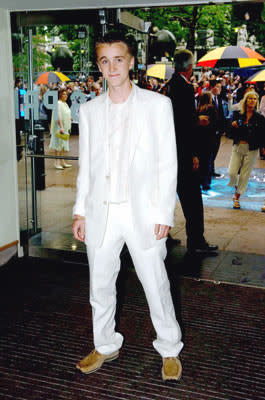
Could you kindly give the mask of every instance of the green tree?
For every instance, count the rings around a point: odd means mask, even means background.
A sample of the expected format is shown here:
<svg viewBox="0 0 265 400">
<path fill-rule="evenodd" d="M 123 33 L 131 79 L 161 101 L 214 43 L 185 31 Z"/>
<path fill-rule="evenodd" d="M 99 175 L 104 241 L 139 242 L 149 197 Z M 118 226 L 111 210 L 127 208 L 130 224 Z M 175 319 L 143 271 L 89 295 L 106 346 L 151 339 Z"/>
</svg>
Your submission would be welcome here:
<svg viewBox="0 0 265 400">
<path fill-rule="evenodd" d="M 46 43 L 45 37 L 41 34 L 37 33 L 39 34 L 33 36 L 32 40 L 33 54 L 33 74 L 35 78 L 37 76 L 38 72 L 43 71 L 48 69 L 52 69 L 50 62 L 50 56 L 44 51 L 44 47 Z M 27 37 L 23 36 L 21 40 L 20 47 L 19 51 L 13 53 L 13 68 L 15 74 L 24 74 L 25 79 L 28 72 L 28 46 Z"/>
<path fill-rule="evenodd" d="M 59 36 L 61 40 L 66 42 L 69 49 L 72 53 L 73 57 L 73 71 L 81 71 L 82 56 L 83 58 L 83 62 L 87 69 L 87 62 L 93 60 L 93 42 L 94 32 L 92 26 L 76 25 L 57 25 L 55 26 L 48 26 L 45 28 L 45 32 L 48 37 L 51 38 L 55 36 Z M 83 29 L 86 34 L 84 39 L 78 37 L 78 33 L 80 30 L 80 28 Z"/>
<path fill-rule="evenodd" d="M 260 15 L 254 15 L 254 16 L 250 14 L 250 19 L 246 20 L 243 15 L 239 15 L 235 12 L 233 13 L 232 24 L 233 28 L 239 27 L 243 24 L 247 25 L 247 29 L 248 33 L 249 36 L 253 35 L 256 37 L 256 41 L 260 44 L 259 45 L 255 50 L 262 54 L 264 57 L 265 55 L 265 22 L 264 24 L 265 16 L 265 8 L 263 8 L 263 10 Z M 257 4 L 258 8 L 262 4 Z M 248 7 L 243 5 L 242 5 L 242 7 Z M 235 8 L 235 6 L 232 7 Z"/>
<path fill-rule="evenodd" d="M 233 36 L 233 32 L 231 32 L 231 23 L 232 5 L 208 5 L 206 6 L 190 6 L 168 7 L 148 9 L 140 9 L 130 10 L 132 12 L 144 20 L 152 22 L 152 26 L 156 26 L 160 29 L 165 29 L 170 31 L 176 36 L 177 43 L 180 43 L 184 40 L 187 44 L 187 48 L 194 52 L 196 45 L 196 33 L 200 30 L 206 31 L 210 29 L 214 31 L 214 35 L 218 42 L 218 46 L 228 44 Z"/>
</svg>

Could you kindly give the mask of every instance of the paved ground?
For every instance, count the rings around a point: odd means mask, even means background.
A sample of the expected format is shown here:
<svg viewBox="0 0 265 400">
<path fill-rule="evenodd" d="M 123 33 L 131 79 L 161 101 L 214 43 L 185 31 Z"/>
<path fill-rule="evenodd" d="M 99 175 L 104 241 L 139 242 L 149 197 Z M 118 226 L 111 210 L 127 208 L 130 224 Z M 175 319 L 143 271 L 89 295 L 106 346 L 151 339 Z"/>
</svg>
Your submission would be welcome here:
<svg viewBox="0 0 265 400">
<path fill-rule="evenodd" d="M 259 160 L 256 162 L 255 169 L 252 174 L 249 185 L 241 201 L 242 210 L 232 210 L 232 198 L 233 192 L 231 188 L 227 186 L 228 179 L 227 174 L 227 168 L 231 152 L 232 141 L 224 137 L 221 146 L 216 162 L 217 171 L 221 173 L 222 177 L 213 180 L 212 189 L 209 193 L 203 195 L 205 215 L 205 233 L 206 237 L 210 242 L 218 244 L 221 250 L 265 255 L 265 213 L 261 213 L 260 210 L 265 198 L 265 161 Z M 181 209 L 178 206 L 176 210 L 175 225 L 173 232 L 173 236 L 178 237 L 185 243 L 185 236 L 184 221 Z"/>
</svg>

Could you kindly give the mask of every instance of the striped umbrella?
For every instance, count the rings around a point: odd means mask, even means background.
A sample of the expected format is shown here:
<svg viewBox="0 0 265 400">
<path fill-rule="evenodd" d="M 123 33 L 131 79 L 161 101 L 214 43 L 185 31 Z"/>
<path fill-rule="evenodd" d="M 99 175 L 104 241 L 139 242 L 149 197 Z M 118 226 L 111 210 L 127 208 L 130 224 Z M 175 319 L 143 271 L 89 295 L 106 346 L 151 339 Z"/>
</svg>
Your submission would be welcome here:
<svg viewBox="0 0 265 400">
<path fill-rule="evenodd" d="M 217 48 L 209 52 L 205 55 L 198 61 L 197 66 L 202 66 L 214 68 L 233 67 L 239 68 L 252 66 L 261 65 L 265 58 L 260 54 L 248 48 L 240 46 L 227 46 L 223 47 Z"/>
<path fill-rule="evenodd" d="M 60 72 L 54 71 L 48 71 L 50 72 L 45 72 L 40 75 L 39 76 L 36 81 L 35 83 L 38 85 L 39 84 L 60 83 L 59 82 L 71 81 L 70 80 L 67 76 Z"/>
<path fill-rule="evenodd" d="M 158 78 L 163 80 L 168 79 L 170 79 L 174 72 L 174 68 L 166 64 L 160 63 L 156 64 L 154 64 L 148 65 L 148 68 L 146 72 L 146 75 L 150 77 Z"/>
<path fill-rule="evenodd" d="M 247 82 L 249 83 L 264 82 L 265 82 L 265 70 L 261 70 L 259 71 L 254 74 L 249 78 L 248 78 Z"/>
</svg>

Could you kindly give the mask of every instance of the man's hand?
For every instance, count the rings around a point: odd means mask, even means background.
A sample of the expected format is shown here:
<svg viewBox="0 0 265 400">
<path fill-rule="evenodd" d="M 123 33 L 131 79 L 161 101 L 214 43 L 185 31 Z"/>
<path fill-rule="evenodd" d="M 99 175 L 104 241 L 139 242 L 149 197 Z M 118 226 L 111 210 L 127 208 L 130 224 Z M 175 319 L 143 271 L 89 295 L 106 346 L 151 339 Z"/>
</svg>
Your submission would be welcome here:
<svg viewBox="0 0 265 400">
<path fill-rule="evenodd" d="M 76 215 L 72 225 L 72 231 L 75 239 L 80 240 L 78 241 L 84 242 L 85 240 L 85 217 L 77 215 Z"/>
<path fill-rule="evenodd" d="M 193 157 L 193 171 L 197 171 L 199 168 L 199 161 L 198 157 Z"/>
<path fill-rule="evenodd" d="M 231 91 L 229 91 L 228 96 L 227 94 L 228 100 L 232 100 L 233 98 L 232 93 L 231 95 Z"/>
<path fill-rule="evenodd" d="M 161 240 L 159 239 L 165 238 L 167 237 L 170 229 L 170 226 L 158 224 L 155 224 L 155 227 L 154 232 L 156 236 L 156 240 Z"/>
<path fill-rule="evenodd" d="M 198 119 L 198 122 L 199 126 L 208 126 L 210 122 L 209 119 L 210 118 L 206 115 L 200 115 Z"/>
<path fill-rule="evenodd" d="M 237 128 L 239 128 L 238 122 L 236 120 L 232 122 L 232 127 Z"/>
</svg>

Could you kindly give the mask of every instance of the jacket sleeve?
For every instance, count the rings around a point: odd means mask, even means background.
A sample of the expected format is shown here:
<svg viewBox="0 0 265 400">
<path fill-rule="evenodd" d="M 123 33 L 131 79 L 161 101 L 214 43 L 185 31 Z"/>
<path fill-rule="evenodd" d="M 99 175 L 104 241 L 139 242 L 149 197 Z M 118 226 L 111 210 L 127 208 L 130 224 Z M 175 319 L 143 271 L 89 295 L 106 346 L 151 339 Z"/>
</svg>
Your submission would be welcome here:
<svg viewBox="0 0 265 400">
<path fill-rule="evenodd" d="M 80 106 L 79 117 L 79 169 L 77 179 L 77 188 L 76 199 L 75 204 L 73 208 L 73 216 L 78 215 L 85 216 L 85 209 L 86 201 L 89 191 L 89 134 L 88 119 L 85 114 L 87 111 L 84 106 L 87 106 L 87 103 Z"/>
<path fill-rule="evenodd" d="M 260 104 L 260 110 L 259 110 L 262 115 L 265 116 L 265 96 L 262 96 Z"/>
<path fill-rule="evenodd" d="M 261 113 L 260 118 L 260 147 L 265 148 L 265 118 Z M 265 99 L 264 100 L 265 102 Z"/>
<path fill-rule="evenodd" d="M 228 119 L 227 117 L 227 125 L 226 136 L 231 139 L 236 140 L 238 135 L 238 132 L 239 128 L 235 128 L 232 126 L 232 122 L 234 121 L 238 121 L 240 118 L 240 114 L 238 111 L 234 111 Z"/>
<path fill-rule="evenodd" d="M 155 218 L 155 223 L 171 226 L 174 226 L 174 212 L 176 201 L 177 170 L 177 156 L 175 134 L 174 120 L 172 106 L 170 99 L 166 97 L 163 97 L 163 105 L 159 114 L 159 119 L 158 140 L 157 144 L 158 148 L 158 203 L 157 212 Z"/>
</svg>

